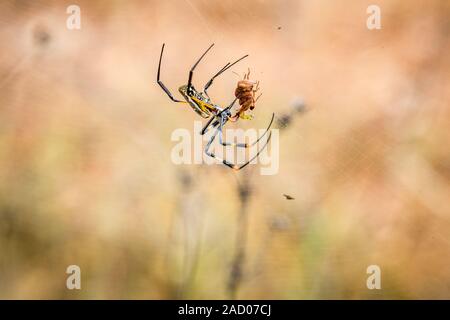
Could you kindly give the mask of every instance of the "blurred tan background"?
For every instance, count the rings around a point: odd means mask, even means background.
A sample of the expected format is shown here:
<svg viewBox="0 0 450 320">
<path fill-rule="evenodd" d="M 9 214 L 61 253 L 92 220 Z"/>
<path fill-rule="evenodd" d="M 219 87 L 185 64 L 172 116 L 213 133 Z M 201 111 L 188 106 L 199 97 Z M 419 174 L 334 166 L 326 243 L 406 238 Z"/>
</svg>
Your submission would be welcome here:
<svg viewBox="0 0 450 320">
<path fill-rule="evenodd" d="M 449 149 L 450 1 L 377 0 L 382 16 L 382 30 L 366 29 L 367 7 L 375 1 L 290 0 L 284 1 L 218 1 L 196 0 L 170 1 L 76 1 L 81 9 L 81 30 L 66 29 L 67 7 L 71 1 L 1 1 L 0 13 L 0 298 L 77 299 L 121 298 L 158 299 L 178 298 L 319 299 L 450 298 L 450 156 Z M 253 79 L 260 80 L 263 94 L 254 111 L 255 120 L 237 126 L 264 127 L 273 111 L 279 116 L 290 112 L 293 100 L 304 99 L 307 111 L 296 116 L 280 135 L 280 171 L 274 176 L 260 176 L 256 166 L 236 173 L 222 166 L 175 166 L 170 159 L 172 131 L 177 128 L 193 129 L 193 121 L 200 118 L 190 109 L 171 102 L 156 83 L 156 69 L 162 42 L 167 43 L 162 72 L 163 81 L 174 92 L 186 81 L 190 66 L 213 41 L 216 45 L 193 77 L 198 88 L 225 63 L 248 53 L 250 57 L 232 69 L 241 74 L 251 66 Z M 229 71 L 216 81 L 209 93 L 223 105 L 232 100 L 237 77 Z M 66 290 L 66 267 L 72 264 L 81 266 L 83 290 Z M 382 267 L 382 290 L 368 290 L 366 268 L 373 264 Z M 241 262 L 241 277 L 230 290 L 239 242 L 246 257 Z M 242 208 L 239 186 L 249 183 L 247 207 Z M 285 200 L 283 193 L 293 196 L 295 200 Z"/>
</svg>

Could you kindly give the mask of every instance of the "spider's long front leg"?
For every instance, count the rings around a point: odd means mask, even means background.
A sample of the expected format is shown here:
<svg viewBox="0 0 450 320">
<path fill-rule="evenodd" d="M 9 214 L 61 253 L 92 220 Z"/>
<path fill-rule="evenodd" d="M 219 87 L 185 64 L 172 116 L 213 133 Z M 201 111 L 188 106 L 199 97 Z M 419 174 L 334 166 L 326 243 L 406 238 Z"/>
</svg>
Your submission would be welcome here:
<svg viewBox="0 0 450 320">
<path fill-rule="evenodd" d="M 163 44 L 162 47 L 159 61 L 157 75 L 157 82 L 163 90 L 169 97 L 173 102 L 184 103 L 186 103 L 186 101 L 177 100 L 172 94 L 169 90 L 163 83 L 160 79 L 160 75 L 161 63 L 165 44 Z"/>
<path fill-rule="evenodd" d="M 211 78 L 206 84 L 203 91 L 208 98 L 209 98 L 209 96 L 207 92 L 208 89 L 212 84 L 215 78 L 217 77 L 230 68 L 234 65 L 248 56 L 249 55 L 245 55 L 234 62 L 230 64 L 229 62 Z"/>
<path fill-rule="evenodd" d="M 187 90 L 188 94 L 191 90 L 192 84 L 193 73 L 196 67 L 203 58 L 207 53 L 214 45 L 214 42 L 202 55 L 192 67 L 190 70 L 189 75 L 187 87 Z"/>
</svg>

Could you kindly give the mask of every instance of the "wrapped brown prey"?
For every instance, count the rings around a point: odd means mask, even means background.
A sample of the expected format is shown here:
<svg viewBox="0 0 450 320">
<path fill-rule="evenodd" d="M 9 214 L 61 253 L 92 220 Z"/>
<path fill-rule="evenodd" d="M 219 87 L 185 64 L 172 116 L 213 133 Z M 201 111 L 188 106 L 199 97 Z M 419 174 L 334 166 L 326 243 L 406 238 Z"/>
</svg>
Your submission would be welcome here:
<svg viewBox="0 0 450 320">
<path fill-rule="evenodd" d="M 243 80 L 238 81 L 237 87 L 235 90 L 235 96 L 239 101 L 239 108 L 237 112 L 234 116 L 229 119 L 235 122 L 239 118 L 244 119 L 248 119 L 246 120 L 252 119 L 252 115 L 246 115 L 245 113 L 248 109 L 252 110 L 255 108 L 255 104 L 261 95 L 255 98 L 255 94 L 259 89 L 259 81 L 249 81 L 250 72 L 250 68 L 247 74 L 244 74 Z"/>
</svg>

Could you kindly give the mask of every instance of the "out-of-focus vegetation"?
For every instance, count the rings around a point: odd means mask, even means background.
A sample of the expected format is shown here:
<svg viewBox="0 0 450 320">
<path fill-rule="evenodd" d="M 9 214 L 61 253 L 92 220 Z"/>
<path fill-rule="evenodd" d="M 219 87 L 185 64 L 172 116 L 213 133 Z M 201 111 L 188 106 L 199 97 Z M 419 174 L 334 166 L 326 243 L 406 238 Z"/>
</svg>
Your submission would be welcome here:
<svg viewBox="0 0 450 320">
<path fill-rule="evenodd" d="M 244 170 L 235 174 L 222 166 L 176 166 L 170 160 L 172 130 L 182 127 L 192 130 L 197 115 L 184 105 L 172 104 L 155 82 L 157 62 L 162 42 L 167 43 L 162 77 L 173 92 L 187 80 L 187 70 L 212 41 L 217 44 L 194 75 L 198 87 L 227 62 L 249 53 L 249 59 L 233 69 L 241 73 L 252 67 L 252 78 L 260 80 L 263 94 L 247 127 L 264 127 L 272 112 L 286 113 L 292 100 L 303 97 L 309 111 L 296 118 L 280 136 L 280 171 L 274 176 L 259 176 L 254 167 L 251 174 L 251 194 L 248 200 L 248 234 L 244 272 L 236 297 L 301 299 L 318 298 L 450 298 L 450 197 L 449 109 L 450 93 L 450 1 L 377 0 L 382 10 L 382 30 L 370 31 L 366 28 L 366 8 L 374 1 L 216 1 L 196 0 L 174 1 L 80 1 L 82 30 L 66 30 L 66 5 L 58 1 L 1 1 L 0 12 L 0 298 L 227 298 L 227 283 L 235 247 L 239 207 L 238 181 L 243 181 Z M 237 77 L 229 71 L 209 90 L 218 102 L 226 104 L 232 97 Z M 67 291 L 65 269 L 73 263 L 82 269 L 82 290 Z M 366 289 L 366 268 L 373 263 L 382 269 L 382 291 Z M 286 201 L 282 193 L 293 196 L 296 200 Z"/>
</svg>

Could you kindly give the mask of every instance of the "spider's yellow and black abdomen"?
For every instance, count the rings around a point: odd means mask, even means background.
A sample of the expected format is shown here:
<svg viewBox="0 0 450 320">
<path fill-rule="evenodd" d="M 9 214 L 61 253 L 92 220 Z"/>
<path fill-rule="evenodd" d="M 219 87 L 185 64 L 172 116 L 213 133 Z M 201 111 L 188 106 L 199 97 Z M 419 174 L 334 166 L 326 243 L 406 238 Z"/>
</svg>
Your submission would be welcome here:
<svg viewBox="0 0 450 320">
<path fill-rule="evenodd" d="M 204 97 L 197 93 L 197 91 L 193 88 L 192 87 L 193 93 L 189 94 L 187 92 L 187 85 L 184 85 L 179 88 L 179 91 L 182 96 L 195 112 L 204 118 L 209 118 L 211 114 L 211 110 L 215 110 L 215 107 L 204 100 Z"/>
</svg>

